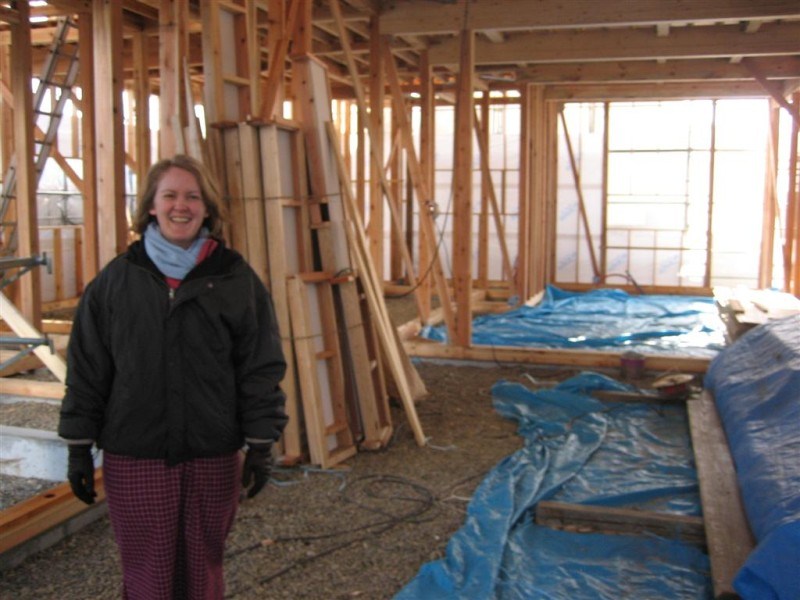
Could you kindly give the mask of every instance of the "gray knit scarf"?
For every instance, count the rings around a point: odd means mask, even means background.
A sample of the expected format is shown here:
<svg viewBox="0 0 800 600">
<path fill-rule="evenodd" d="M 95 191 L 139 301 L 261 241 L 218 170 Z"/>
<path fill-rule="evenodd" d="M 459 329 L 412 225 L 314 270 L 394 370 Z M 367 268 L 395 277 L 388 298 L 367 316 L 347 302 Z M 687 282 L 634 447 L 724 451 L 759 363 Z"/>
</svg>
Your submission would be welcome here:
<svg viewBox="0 0 800 600">
<path fill-rule="evenodd" d="M 151 222 L 144 234 L 144 245 L 147 254 L 161 272 L 168 277 L 179 280 L 183 280 L 187 273 L 193 269 L 196 264 L 198 256 L 209 234 L 208 228 L 201 228 L 198 236 L 187 250 L 164 239 L 156 222 Z"/>
</svg>

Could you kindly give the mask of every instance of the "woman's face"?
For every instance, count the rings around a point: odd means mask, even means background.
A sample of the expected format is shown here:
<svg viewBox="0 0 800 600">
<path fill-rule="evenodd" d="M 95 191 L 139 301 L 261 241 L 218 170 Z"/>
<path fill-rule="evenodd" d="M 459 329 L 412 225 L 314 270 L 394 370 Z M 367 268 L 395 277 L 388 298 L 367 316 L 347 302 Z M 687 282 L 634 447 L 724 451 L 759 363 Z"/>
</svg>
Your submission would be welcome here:
<svg viewBox="0 0 800 600">
<path fill-rule="evenodd" d="M 194 175 L 188 171 L 177 167 L 170 167 L 162 176 L 157 187 L 150 214 L 156 217 L 162 236 L 168 241 L 185 249 L 189 247 L 196 238 L 204 220 L 209 215 L 202 197 L 200 187 Z"/>
</svg>

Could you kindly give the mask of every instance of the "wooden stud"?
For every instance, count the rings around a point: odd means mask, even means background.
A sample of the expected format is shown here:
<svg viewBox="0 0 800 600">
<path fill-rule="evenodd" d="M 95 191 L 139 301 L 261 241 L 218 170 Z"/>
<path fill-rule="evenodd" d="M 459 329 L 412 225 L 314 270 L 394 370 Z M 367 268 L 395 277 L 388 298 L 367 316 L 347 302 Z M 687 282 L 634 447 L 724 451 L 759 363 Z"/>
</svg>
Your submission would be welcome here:
<svg viewBox="0 0 800 600">
<path fill-rule="evenodd" d="M 453 230 L 452 275 L 456 308 L 454 323 L 454 335 L 449 343 L 464 347 L 471 346 L 472 328 L 472 311 L 471 307 L 472 275 L 472 138 L 474 106 L 473 93 L 473 73 L 475 64 L 474 49 L 474 31 L 463 28 L 460 33 L 460 56 L 456 95 L 454 167 L 453 174 L 454 185 L 453 200 Z"/>
</svg>

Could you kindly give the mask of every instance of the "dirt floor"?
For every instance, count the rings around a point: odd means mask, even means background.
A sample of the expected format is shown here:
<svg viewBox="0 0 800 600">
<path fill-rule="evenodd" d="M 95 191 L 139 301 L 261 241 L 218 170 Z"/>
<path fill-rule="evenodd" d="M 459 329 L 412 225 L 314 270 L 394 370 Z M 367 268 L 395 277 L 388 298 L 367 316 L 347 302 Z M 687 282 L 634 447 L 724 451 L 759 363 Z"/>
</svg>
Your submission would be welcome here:
<svg viewBox="0 0 800 600">
<path fill-rule="evenodd" d="M 305 467 L 278 470 L 268 488 L 253 500 L 242 502 L 228 545 L 225 564 L 227 597 L 239 599 L 389 599 L 414 577 L 423 563 L 443 557 L 448 538 L 461 526 L 471 493 L 494 464 L 520 447 L 515 424 L 500 417 L 492 409 L 491 386 L 502 379 L 525 383 L 557 381 L 573 372 L 533 366 L 461 364 L 424 361 L 416 364 L 430 395 L 416 406 L 428 444 L 419 448 L 400 405 L 391 408 L 395 432 L 388 449 L 373 453 L 361 452 L 338 468 L 326 471 Z M 121 578 L 116 548 L 108 519 L 103 518 L 53 547 L 0 574 L 0 597 L 20 600 L 28 598 L 119 598 Z M 406 321 L 407 302 L 387 301 L 397 324 Z"/>
</svg>

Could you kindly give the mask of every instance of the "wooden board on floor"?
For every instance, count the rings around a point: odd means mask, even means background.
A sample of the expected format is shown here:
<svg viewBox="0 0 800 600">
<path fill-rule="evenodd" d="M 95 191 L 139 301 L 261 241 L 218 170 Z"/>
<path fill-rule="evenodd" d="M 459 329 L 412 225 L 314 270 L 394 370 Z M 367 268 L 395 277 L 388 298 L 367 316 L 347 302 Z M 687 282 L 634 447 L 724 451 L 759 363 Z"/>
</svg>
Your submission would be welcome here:
<svg viewBox="0 0 800 600">
<path fill-rule="evenodd" d="M 712 395 L 705 390 L 698 398 L 687 402 L 690 430 L 697 469 L 708 550 L 711 563 L 711 574 L 715 598 L 727 593 L 735 594 L 733 579 L 754 547 L 755 542 L 746 517 L 739 490 L 735 468 L 723 427 Z"/>
<path fill-rule="evenodd" d="M 594 532 L 618 534 L 652 534 L 671 539 L 678 539 L 701 546 L 705 545 L 705 534 L 702 517 L 663 513 L 636 509 L 602 506 L 582 505 L 551 501 L 540 501 L 536 507 L 536 523 L 553 528 L 582 532 Z"/>
</svg>

